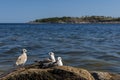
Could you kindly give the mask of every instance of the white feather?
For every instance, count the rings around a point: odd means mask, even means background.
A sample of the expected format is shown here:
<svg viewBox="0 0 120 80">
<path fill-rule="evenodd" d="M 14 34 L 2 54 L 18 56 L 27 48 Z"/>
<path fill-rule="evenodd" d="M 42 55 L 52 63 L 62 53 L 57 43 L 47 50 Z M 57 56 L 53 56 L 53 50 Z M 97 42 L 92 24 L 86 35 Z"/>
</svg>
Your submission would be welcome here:
<svg viewBox="0 0 120 80">
<path fill-rule="evenodd" d="M 23 49 L 23 53 L 19 56 L 16 62 L 16 65 L 24 65 L 26 63 L 27 59 L 27 53 L 26 55 L 27 50 L 25 49 Z"/>
<path fill-rule="evenodd" d="M 52 62 L 56 62 L 56 60 L 53 52 L 51 52 L 49 53 L 50 57 L 50 58 Z"/>
<path fill-rule="evenodd" d="M 62 59 L 63 58 L 59 57 L 57 59 L 57 65 L 59 66 L 63 66 Z"/>
</svg>

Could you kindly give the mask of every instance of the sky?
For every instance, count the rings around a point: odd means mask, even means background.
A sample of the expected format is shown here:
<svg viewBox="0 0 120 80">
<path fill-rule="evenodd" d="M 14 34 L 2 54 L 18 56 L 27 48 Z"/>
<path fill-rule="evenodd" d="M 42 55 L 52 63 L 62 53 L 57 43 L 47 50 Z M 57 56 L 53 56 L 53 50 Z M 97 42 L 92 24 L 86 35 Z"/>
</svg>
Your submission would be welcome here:
<svg viewBox="0 0 120 80">
<path fill-rule="evenodd" d="M 96 15 L 101 16 L 105 16 L 120 17 L 120 0 L 0 0 L 0 23 L 23 23 L 35 20 L 36 19 L 46 18 L 51 17 L 58 17 L 67 16 L 74 17 L 89 16 Z"/>
</svg>

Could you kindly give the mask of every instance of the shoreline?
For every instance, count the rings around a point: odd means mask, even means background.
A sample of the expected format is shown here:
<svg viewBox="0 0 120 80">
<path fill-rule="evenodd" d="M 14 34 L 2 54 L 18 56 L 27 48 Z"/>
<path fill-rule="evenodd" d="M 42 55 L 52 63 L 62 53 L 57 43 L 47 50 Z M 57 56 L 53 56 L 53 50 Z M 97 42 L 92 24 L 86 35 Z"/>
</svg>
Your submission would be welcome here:
<svg viewBox="0 0 120 80">
<path fill-rule="evenodd" d="M 29 22 L 25 24 L 120 24 L 120 22 L 86 22 L 74 23 L 56 23 L 44 22 L 31 22 L 29 23 Z"/>
<path fill-rule="evenodd" d="M 76 24 L 80 24 L 91 23 L 120 23 L 120 17 L 116 17 L 115 19 L 115 17 L 107 16 L 89 16 L 75 17 L 68 17 L 65 16 L 61 17 L 54 17 L 46 18 L 38 19 L 31 21 L 27 22 L 30 23 L 63 23 L 61 24 L 69 23 L 74 24 L 72 23 Z"/>
</svg>

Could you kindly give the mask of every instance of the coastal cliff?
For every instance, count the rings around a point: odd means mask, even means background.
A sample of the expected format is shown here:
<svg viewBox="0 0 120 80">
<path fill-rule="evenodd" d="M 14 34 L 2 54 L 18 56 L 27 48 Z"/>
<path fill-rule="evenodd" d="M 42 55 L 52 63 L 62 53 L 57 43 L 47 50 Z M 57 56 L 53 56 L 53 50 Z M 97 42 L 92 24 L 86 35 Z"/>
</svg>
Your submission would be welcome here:
<svg viewBox="0 0 120 80">
<path fill-rule="evenodd" d="M 78 68 L 67 66 L 56 66 L 48 68 L 40 68 L 39 65 L 33 64 L 31 65 L 25 66 L 24 68 L 20 68 L 13 71 L 7 74 L 0 78 L 0 80 L 120 80 L 120 76 L 119 74 L 115 74 L 107 72 L 92 71 L 92 72 L 89 71 L 84 69 Z"/>
</svg>

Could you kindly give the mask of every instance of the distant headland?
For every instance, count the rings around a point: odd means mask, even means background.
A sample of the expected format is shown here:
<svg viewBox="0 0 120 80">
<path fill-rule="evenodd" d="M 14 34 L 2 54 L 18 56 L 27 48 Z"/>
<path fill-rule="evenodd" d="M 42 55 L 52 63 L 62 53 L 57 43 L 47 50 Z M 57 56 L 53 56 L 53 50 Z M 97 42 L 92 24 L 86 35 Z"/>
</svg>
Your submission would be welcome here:
<svg viewBox="0 0 120 80">
<path fill-rule="evenodd" d="M 104 16 L 89 16 L 75 17 L 69 17 L 63 16 L 65 17 L 53 17 L 49 18 L 37 19 L 33 21 L 28 22 L 31 23 L 71 23 L 75 24 L 88 23 L 120 23 L 120 17 L 116 17 Z"/>
</svg>

